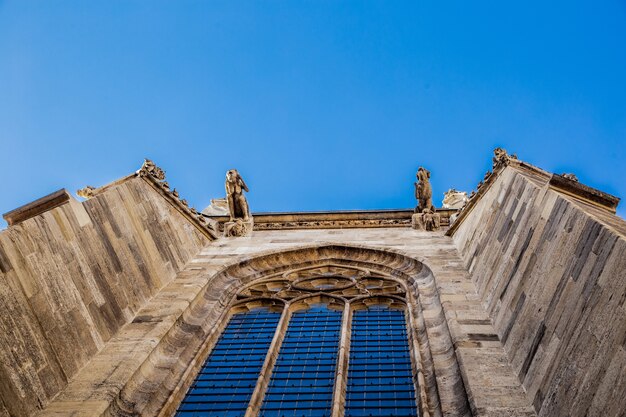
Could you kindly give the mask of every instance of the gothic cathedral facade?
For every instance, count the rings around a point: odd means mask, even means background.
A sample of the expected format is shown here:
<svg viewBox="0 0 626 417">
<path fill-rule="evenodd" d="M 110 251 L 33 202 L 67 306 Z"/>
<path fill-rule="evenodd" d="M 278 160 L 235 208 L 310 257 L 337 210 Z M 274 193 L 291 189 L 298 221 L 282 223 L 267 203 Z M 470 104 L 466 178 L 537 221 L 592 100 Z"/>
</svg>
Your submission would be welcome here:
<svg viewBox="0 0 626 417">
<path fill-rule="evenodd" d="M 245 197 L 247 185 L 235 169 L 228 172 L 225 197 L 201 213 L 190 207 L 166 181 L 164 172 L 148 159 L 138 171 L 105 186 L 80 189 L 81 203 L 63 189 L 4 215 L 10 227 L 0 233 L 0 416 L 231 416 L 333 416 L 626 416 L 626 221 L 614 215 L 619 199 L 578 182 L 574 176 L 549 173 L 497 148 L 492 169 L 469 198 L 451 192 L 452 203 L 433 208 L 427 169 L 420 168 L 416 185 L 417 209 L 302 213 L 251 213 Z"/>
</svg>

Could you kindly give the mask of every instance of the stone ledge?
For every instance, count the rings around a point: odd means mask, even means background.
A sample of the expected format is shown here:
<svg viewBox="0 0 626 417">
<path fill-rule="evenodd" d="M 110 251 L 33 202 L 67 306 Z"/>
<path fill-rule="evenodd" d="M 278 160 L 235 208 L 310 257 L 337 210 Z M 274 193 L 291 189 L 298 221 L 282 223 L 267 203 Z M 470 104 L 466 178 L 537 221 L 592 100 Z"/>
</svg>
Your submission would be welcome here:
<svg viewBox="0 0 626 417">
<path fill-rule="evenodd" d="M 411 227 L 411 220 L 414 210 L 410 209 L 389 209 L 385 210 L 357 210 L 322 212 L 296 212 L 274 213 L 251 213 L 254 220 L 254 231 L 260 231 L 270 230 L 333 229 L 372 228 Z M 441 227 L 447 227 L 450 223 L 450 216 L 458 210 L 440 208 L 435 211 L 441 218 Z M 228 216 L 213 216 L 203 215 L 208 219 L 219 222 L 221 228 L 229 220 Z"/>
<path fill-rule="evenodd" d="M 23 221 L 44 213 L 69 202 L 72 198 L 70 194 L 65 189 L 61 189 L 22 206 L 3 214 L 3 217 L 7 222 L 10 227 Z"/>
<path fill-rule="evenodd" d="M 614 214 L 620 201 L 620 198 L 614 196 L 583 184 L 574 180 L 567 178 L 563 175 L 553 174 L 550 179 L 549 186 L 557 191 L 588 202 L 605 209 Z"/>
</svg>

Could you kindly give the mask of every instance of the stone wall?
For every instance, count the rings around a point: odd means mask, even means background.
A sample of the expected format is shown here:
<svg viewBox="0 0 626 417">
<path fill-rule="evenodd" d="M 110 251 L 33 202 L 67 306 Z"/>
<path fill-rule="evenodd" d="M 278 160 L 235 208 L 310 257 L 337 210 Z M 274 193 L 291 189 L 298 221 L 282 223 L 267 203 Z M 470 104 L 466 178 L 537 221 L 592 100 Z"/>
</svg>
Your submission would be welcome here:
<svg viewBox="0 0 626 417">
<path fill-rule="evenodd" d="M 0 415 L 27 416 L 44 407 L 93 356 L 127 323 L 132 320 L 139 309 L 178 273 L 209 240 L 143 179 L 135 177 L 121 183 L 107 191 L 82 203 L 75 200 L 11 227 L 0 233 Z"/>
<path fill-rule="evenodd" d="M 607 211 L 550 189 L 547 178 L 536 171 L 507 167 L 465 217 L 455 232 L 453 238 L 513 366 L 540 416 L 623 416 L 626 410 L 626 222 Z"/>
<path fill-rule="evenodd" d="M 406 281 L 415 290 L 410 296 L 419 300 L 417 310 L 422 382 L 430 394 L 424 416 L 535 416 L 534 412 L 509 362 L 451 239 L 440 232 L 427 232 L 404 228 L 256 231 L 246 237 L 220 239 L 205 246 L 174 279 L 161 289 L 137 314 L 135 319 L 123 327 L 47 408 L 39 417 L 77 417 L 142 415 L 163 417 L 172 415 L 184 393 L 219 335 L 220 326 L 241 285 L 276 272 L 328 262 L 380 271 Z"/>
</svg>

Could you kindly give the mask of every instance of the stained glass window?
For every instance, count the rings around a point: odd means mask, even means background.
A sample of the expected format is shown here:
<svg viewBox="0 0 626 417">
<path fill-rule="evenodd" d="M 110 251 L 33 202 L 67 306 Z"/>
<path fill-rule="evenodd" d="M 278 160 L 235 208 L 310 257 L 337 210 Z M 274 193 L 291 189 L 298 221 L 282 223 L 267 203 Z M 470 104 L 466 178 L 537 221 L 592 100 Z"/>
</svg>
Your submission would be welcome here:
<svg viewBox="0 0 626 417">
<path fill-rule="evenodd" d="M 415 393 L 404 311 L 378 305 L 361 310 L 354 311 L 352 321 L 350 355 L 345 410 L 345 417 L 360 416 L 417 416 Z"/>
<path fill-rule="evenodd" d="M 253 311 L 233 315 L 181 404 L 176 415 L 182 417 L 200 416 L 239 417 L 244 416 L 278 323 L 281 313 L 270 311 L 264 307 Z"/>
<path fill-rule="evenodd" d="M 265 417 L 315 417 L 330 416 L 333 409 L 343 410 L 346 417 L 369 416 L 386 416 L 409 417 L 418 416 L 418 412 L 405 304 L 405 287 L 398 280 L 370 275 L 367 271 L 332 266 L 292 273 L 253 282 L 238 292 L 236 310 L 180 405 L 176 416 L 242 417 L 246 414 Z M 347 365 L 347 373 L 337 377 L 338 364 L 341 359 L 342 368 Z M 344 318 L 344 307 L 352 313 Z M 251 311 L 239 312 L 250 307 Z"/>
<path fill-rule="evenodd" d="M 276 362 L 262 408 L 259 415 L 265 417 L 313 417 L 330 416 L 336 366 L 341 328 L 342 312 L 329 309 L 327 305 L 319 304 L 307 310 L 294 312 L 292 316 Z"/>
</svg>

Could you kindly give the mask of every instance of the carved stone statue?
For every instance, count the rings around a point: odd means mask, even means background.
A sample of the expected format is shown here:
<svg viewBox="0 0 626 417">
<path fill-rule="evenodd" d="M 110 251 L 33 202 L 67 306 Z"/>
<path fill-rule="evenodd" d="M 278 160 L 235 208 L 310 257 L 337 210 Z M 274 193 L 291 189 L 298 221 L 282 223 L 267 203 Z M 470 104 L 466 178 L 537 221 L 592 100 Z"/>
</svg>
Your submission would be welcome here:
<svg viewBox="0 0 626 417">
<path fill-rule="evenodd" d="M 230 217 L 230 221 L 234 221 L 237 219 L 241 219 L 244 221 L 248 221 L 250 216 L 248 203 L 242 191 L 250 192 L 237 170 L 232 169 L 227 172 L 225 185 L 228 205 Z"/>
<path fill-rule="evenodd" d="M 415 184 L 415 196 L 418 201 L 418 204 L 415 210 L 416 213 L 420 213 L 427 209 L 435 210 L 432 204 L 432 190 L 430 182 L 430 172 L 426 169 L 420 166 L 416 175 L 418 181 Z"/>
<path fill-rule="evenodd" d="M 248 203 L 244 193 L 249 191 L 247 186 L 236 169 L 232 169 L 227 172 L 225 184 L 226 194 L 226 198 L 230 220 L 224 224 L 224 236 L 229 237 L 245 236 L 251 232 L 253 227 L 253 220 L 250 214 Z"/>
<path fill-rule="evenodd" d="M 415 209 L 415 214 L 412 215 L 412 228 L 419 230 L 434 231 L 440 228 L 441 221 L 440 214 L 436 213 L 435 208 L 432 203 L 432 190 L 430 182 L 430 172 L 423 167 L 419 167 L 416 176 L 418 181 L 415 184 L 415 196 L 418 201 L 418 205 Z"/>
</svg>

